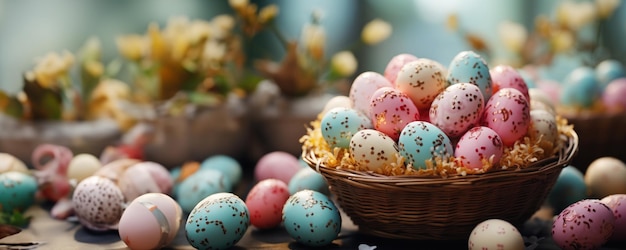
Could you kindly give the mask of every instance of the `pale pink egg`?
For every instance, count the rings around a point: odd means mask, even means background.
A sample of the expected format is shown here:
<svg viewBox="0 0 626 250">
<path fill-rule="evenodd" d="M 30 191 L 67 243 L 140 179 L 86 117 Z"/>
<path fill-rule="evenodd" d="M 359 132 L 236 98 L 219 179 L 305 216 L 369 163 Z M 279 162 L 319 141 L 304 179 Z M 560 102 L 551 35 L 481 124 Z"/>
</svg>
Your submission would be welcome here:
<svg viewBox="0 0 626 250">
<path fill-rule="evenodd" d="M 606 86 L 604 90 L 601 98 L 604 105 L 609 111 L 613 112 L 617 112 L 626 111 L 626 78 L 619 78 L 612 81 Z"/>
<path fill-rule="evenodd" d="M 481 124 L 490 128 L 497 132 L 500 136 L 505 146 L 512 146 L 516 141 L 525 136 L 530 125 L 530 107 L 529 103 L 522 93 L 518 90 L 513 88 L 503 88 L 497 92 L 488 100 L 484 110 L 484 112 Z"/>
<path fill-rule="evenodd" d="M 360 74 L 355 78 L 352 84 L 350 89 L 349 96 L 352 102 L 352 108 L 362 113 L 368 117 L 372 117 L 369 111 L 369 107 L 370 101 L 374 92 L 380 88 L 385 87 L 393 87 L 393 84 L 389 80 L 379 73 L 371 71 L 367 71 Z"/>
<path fill-rule="evenodd" d="M 161 193 L 170 194 L 173 187 L 173 178 L 171 178 L 170 172 L 162 164 L 146 161 L 148 162 L 140 162 L 133 165 L 124 171 L 119 178 L 117 183 L 126 199 L 130 201 L 146 193 Z"/>
<path fill-rule="evenodd" d="M 388 81 L 392 83 L 396 80 L 398 73 L 405 64 L 409 62 L 414 61 L 418 59 L 419 58 L 411 54 L 405 53 L 401 53 L 391 58 L 386 67 L 384 71 L 384 76 Z"/>
<path fill-rule="evenodd" d="M 274 228 L 280 225 L 282 218 L 282 209 L 290 195 L 288 185 L 283 181 L 276 179 L 265 179 L 254 185 L 247 195 L 245 202 L 250 214 L 250 223 L 260 229 L 265 229 Z"/>
<path fill-rule="evenodd" d="M 528 87 L 524 80 L 522 76 L 516 69 L 509 65 L 498 65 L 490 69 L 490 73 L 492 78 L 492 89 L 494 93 L 503 88 L 514 88 L 518 90 L 525 96 L 527 100 L 530 100 L 528 91 Z"/>
<path fill-rule="evenodd" d="M 552 229 L 552 237 L 557 246 L 564 250 L 573 249 L 597 249 L 606 243 L 613 233 L 615 218 L 610 208 L 599 200 L 595 199 L 585 199 L 572 204 L 567 207 L 554 219 Z"/>
<path fill-rule="evenodd" d="M 614 227 L 614 231 L 609 240 L 614 241 L 626 242 L 626 194 L 615 194 L 604 197 L 600 200 L 609 207 L 613 213 L 615 218 Z"/>
<path fill-rule="evenodd" d="M 404 65 L 398 73 L 394 84 L 396 89 L 409 96 L 418 109 L 422 109 L 429 108 L 435 97 L 445 89 L 447 85 L 444 70 L 439 63 L 429 59 L 421 58 L 414 61 L 409 62 Z"/>
<path fill-rule="evenodd" d="M 280 151 L 275 151 L 266 154 L 259 159 L 255 167 L 254 172 L 255 179 L 258 181 L 261 181 L 265 179 L 271 179 L 273 178 L 278 179 L 288 184 L 291 179 L 302 167 L 302 165 L 298 159 L 293 155 L 286 152 Z"/>
<path fill-rule="evenodd" d="M 484 108 L 484 99 L 480 89 L 475 85 L 467 83 L 458 83 L 449 86 L 441 93 L 438 95 L 431 105 L 429 112 L 430 122 L 437 126 L 447 134 L 451 139 L 460 137 L 468 130 L 478 124 Z"/>
<path fill-rule="evenodd" d="M 457 143 L 454 153 L 456 159 L 465 167 L 473 169 L 481 169 L 485 166 L 482 162 L 491 160 L 492 164 L 500 162 L 503 152 L 503 144 L 498 134 L 490 128 L 482 126 L 478 126 L 472 128 L 463 135 Z"/>
<path fill-rule="evenodd" d="M 370 103 L 370 111 L 372 123 L 375 129 L 386 134 L 396 142 L 402 130 L 408 123 L 418 120 L 420 116 L 417 108 L 410 98 L 406 95 L 398 90 L 391 87 L 384 87 L 377 90 L 372 96 Z"/>
</svg>

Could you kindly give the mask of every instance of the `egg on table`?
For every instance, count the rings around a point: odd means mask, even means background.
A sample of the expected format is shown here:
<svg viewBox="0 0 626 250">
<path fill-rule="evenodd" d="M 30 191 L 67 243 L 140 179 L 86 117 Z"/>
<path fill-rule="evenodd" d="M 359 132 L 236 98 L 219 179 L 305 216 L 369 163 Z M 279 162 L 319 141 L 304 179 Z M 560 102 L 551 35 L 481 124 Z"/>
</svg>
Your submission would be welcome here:
<svg viewBox="0 0 626 250">
<path fill-rule="evenodd" d="M 554 241 L 560 248 L 565 250 L 572 249 L 597 249 L 606 243 L 613 233 L 615 218 L 610 208 L 599 200 L 595 199 L 585 199 L 572 204 L 567 207 L 554 219 L 551 233 Z"/>
<path fill-rule="evenodd" d="M 173 241 L 179 230 L 182 217 L 182 210 L 176 201 L 166 194 L 160 193 L 146 193 L 134 199 L 124 211 L 120 219 L 118 232 L 121 239 L 130 249 L 159 249 L 168 245 Z"/>
<path fill-rule="evenodd" d="M 24 211 L 30 207 L 35 203 L 35 195 L 38 189 L 38 185 L 36 180 L 32 175 L 19 171 L 10 171 L 8 172 L 0 173 L 0 211 L 7 213 L 12 213 L 15 211 Z"/>
<path fill-rule="evenodd" d="M 525 246 L 523 238 L 521 234 L 517 229 L 517 228 L 507 221 L 500 219 L 489 219 L 480 223 L 474 228 L 470 234 L 468 242 L 468 249 L 472 250 L 495 249 L 504 249 L 521 250 L 525 249 Z"/>
<path fill-rule="evenodd" d="M 112 180 L 104 177 L 94 175 L 86 178 L 77 185 L 73 193 L 72 200 L 74 211 L 79 220 L 82 225 L 91 230 L 98 231 L 105 231 L 113 229 L 117 229 L 118 224 L 124 210 L 125 200 L 122 192 Z"/>
<path fill-rule="evenodd" d="M 333 202 L 325 195 L 319 192 L 311 190 L 302 190 L 290 196 L 282 210 L 282 218 L 283 224 L 288 234 L 298 243 L 308 246 L 318 247 L 327 245 L 337 238 L 342 226 L 342 221 L 339 210 Z"/>
<path fill-rule="evenodd" d="M 255 184 L 249 192 L 245 200 L 245 203 L 248 208 L 250 215 L 250 223 L 260 229 L 266 229 L 278 227 L 281 224 L 282 208 L 290 195 L 288 185 L 282 181 L 277 179 L 265 179 Z"/>
</svg>

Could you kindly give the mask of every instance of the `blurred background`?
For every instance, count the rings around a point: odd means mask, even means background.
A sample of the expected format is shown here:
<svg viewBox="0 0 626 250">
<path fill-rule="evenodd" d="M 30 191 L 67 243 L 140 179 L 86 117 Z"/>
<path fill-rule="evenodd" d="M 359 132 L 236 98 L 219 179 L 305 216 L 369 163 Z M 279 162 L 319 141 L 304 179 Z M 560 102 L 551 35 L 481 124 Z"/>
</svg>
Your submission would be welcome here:
<svg viewBox="0 0 626 250">
<path fill-rule="evenodd" d="M 507 1 L 489 0 L 444 0 L 438 1 L 416 0 L 381 1 L 358 1 L 354 0 L 338 1 L 327 0 L 317 1 L 252 1 L 261 7 L 271 3 L 278 5 L 280 9 L 276 23 L 289 38 L 297 39 L 304 23 L 308 21 L 315 10 L 322 14 L 321 24 L 326 30 L 326 54 L 330 55 L 351 45 L 365 23 L 375 18 L 380 18 L 390 23 L 394 29 L 392 35 L 380 44 L 355 51 L 359 64 L 357 72 L 372 70 L 381 72 L 390 58 L 398 53 L 411 53 L 419 57 L 431 58 L 445 65 L 461 50 L 473 49 L 462 32 L 469 32 L 481 38 L 489 48 L 489 63 L 506 62 L 511 59 L 511 53 L 504 46 L 498 32 L 501 23 L 511 21 L 521 24 L 531 31 L 537 15 L 554 16 L 555 10 L 560 1 L 518 0 Z M 185 16 L 191 19 L 208 19 L 220 13 L 232 13 L 227 1 L 168 1 L 164 0 L 150 1 L 101 1 L 51 0 L 47 1 L 25 0 L 1 0 L 0 8 L 0 87 L 11 94 L 21 89 L 23 72 L 33 67 L 35 59 L 53 51 L 59 52 L 66 50 L 75 53 L 89 37 L 96 36 L 102 41 L 104 62 L 120 57 L 115 45 L 115 37 L 129 33 L 143 34 L 150 22 L 157 22 L 162 28 L 170 17 Z M 610 56 L 624 62 L 626 57 L 626 47 L 623 42 L 626 37 L 626 7 L 623 3 L 607 21 L 603 42 L 611 52 Z M 256 37 L 249 53 L 254 56 L 280 58 L 284 51 L 277 42 L 275 37 L 268 34 L 262 34 Z M 579 62 L 568 57 L 576 55 L 567 55 L 555 61 L 563 63 L 563 72 Z M 456 15 L 457 27 L 455 31 L 449 27 L 450 15 Z M 595 33 L 588 31 L 587 37 L 593 39 Z M 554 76 L 558 81 L 559 74 Z"/>
</svg>

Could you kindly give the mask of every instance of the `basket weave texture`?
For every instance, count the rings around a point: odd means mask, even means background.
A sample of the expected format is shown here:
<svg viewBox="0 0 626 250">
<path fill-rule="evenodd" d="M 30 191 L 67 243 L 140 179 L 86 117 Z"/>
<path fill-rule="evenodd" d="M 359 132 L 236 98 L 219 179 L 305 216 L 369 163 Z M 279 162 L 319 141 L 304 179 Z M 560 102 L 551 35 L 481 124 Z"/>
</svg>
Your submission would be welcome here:
<svg viewBox="0 0 626 250">
<path fill-rule="evenodd" d="M 338 204 L 363 233 L 391 239 L 430 240 L 450 240 L 467 239 L 475 226 L 484 220 L 496 218 L 505 220 L 515 225 L 520 225 L 530 218 L 542 205 L 563 167 L 567 166 L 578 151 L 578 136 L 573 130 L 568 136 L 562 135 L 564 144 L 558 154 L 536 162 L 524 168 L 518 169 L 499 170 L 480 174 L 442 178 L 438 176 L 389 176 L 368 172 L 327 167 L 310 149 L 303 149 L 303 160 L 311 167 L 323 175 L 329 184 L 332 194 L 336 195 Z"/>
</svg>

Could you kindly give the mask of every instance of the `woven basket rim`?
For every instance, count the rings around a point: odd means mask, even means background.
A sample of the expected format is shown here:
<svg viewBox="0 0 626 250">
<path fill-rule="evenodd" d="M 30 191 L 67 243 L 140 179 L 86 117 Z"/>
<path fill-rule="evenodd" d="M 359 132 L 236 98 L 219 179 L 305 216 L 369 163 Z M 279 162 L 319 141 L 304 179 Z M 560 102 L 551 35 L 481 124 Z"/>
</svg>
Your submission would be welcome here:
<svg viewBox="0 0 626 250">
<path fill-rule="evenodd" d="M 523 168 L 500 169 L 478 174 L 456 175 L 452 175 L 445 177 L 434 175 L 406 175 L 392 176 L 375 173 L 372 171 L 364 171 L 331 167 L 326 166 L 315 154 L 311 148 L 304 148 L 301 156 L 303 160 L 314 170 L 319 173 L 336 176 L 341 176 L 357 182 L 366 183 L 391 185 L 398 186 L 428 184 L 466 184 L 510 177 L 518 177 L 531 176 L 550 171 L 554 168 L 558 167 L 562 168 L 569 164 L 578 152 L 579 137 L 573 129 L 567 135 L 561 134 L 560 139 L 565 142 L 562 148 L 555 155 L 542 159 Z"/>
</svg>

